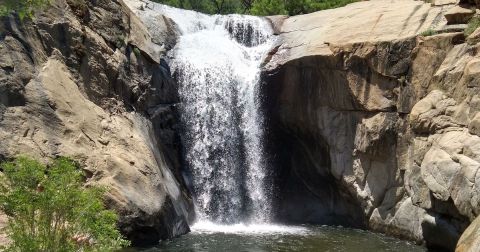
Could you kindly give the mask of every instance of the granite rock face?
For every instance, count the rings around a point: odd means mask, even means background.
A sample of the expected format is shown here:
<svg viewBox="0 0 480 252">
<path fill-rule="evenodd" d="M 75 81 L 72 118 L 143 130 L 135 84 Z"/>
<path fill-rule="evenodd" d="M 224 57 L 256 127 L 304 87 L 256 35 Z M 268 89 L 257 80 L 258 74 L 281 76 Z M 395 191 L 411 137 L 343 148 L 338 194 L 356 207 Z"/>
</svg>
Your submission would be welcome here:
<svg viewBox="0 0 480 252">
<path fill-rule="evenodd" d="M 268 150 L 276 184 L 275 207 L 277 220 L 296 223 L 339 224 L 369 229 L 426 244 L 429 248 L 476 252 L 480 198 L 480 61 L 478 40 L 473 34 L 467 42 L 462 32 L 449 32 L 445 14 L 454 7 L 455 1 L 434 1 L 434 5 L 412 0 L 373 0 L 354 3 L 342 8 L 293 17 L 278 16 L 270 18 L 280 40 L 264 63 L 262 87 Z M 100 0 L 79 6 L 68 0 L 55 0 L 52 7 L 40 13 L 35 20 L 22 23 L 13 18 L 3 18 L 0 25 L 0 158 L 7 159 L 23 153 L 45 160 L 61 155 L 74 157 L 82 163 L 91 183 L 99 183 L 110 187 L 107 204 L 119 211 L 121 231 L 136 244 L 149 244 L 188 232 L 188 222 L 193 218 L 192 203 L 184 178 L 176 105 L 179 101 L 176 84 L 171 77 L 167 63 L 161 57 L 175 45 L 178 34 L 172 21 L 160 15 L 153 17 L 163 29 L 149 29 L 121 0 Z M 447 31 L 430 37 L 419 36 L 429 29 Z M 125 0 L 131 7 L 140 1 Z"/>
<path fill-rule="evenodd" d="M 428 37 L 420 36 L 422 32 L 431 29 L 435 30 L 448 25 L 444 15 L 456 5 L 449 3 L 434 5 L 416 1 L 393 1 L 358 2 L 341 8 L 288 18 L 278 25 L 279 41 L 268 60 L 263 71 L 264 105 L 268 120 L 269 150 L 278 170 L 278 204 L 285 209 L 295 209 L 295 215 L 279 211 L 277 218 L 284 221 L 300 222 L 297 216 L 316 216 L 308 221 L 319 223 L 343 222 L 426 244 L 429 248 L 454 250 L 461 234 L 479 214 L 480 206 L 478 199 L 477 176 L 480 167 L 479 144 L 479 83 L 477 67 L 478 44 L 466 43 L 463 33 L 448 32 Z M 308 191 L 308 204 L 295 208 L 298 199 L 291 191 Z"/>
<path fill-rule="evenodd" d="M 0 119 L 0 158 L 5 159 L 24 154 L 46 161 L 54 156 L 69 156 L 81 162 L 88 177 L 88 183 L 103 184 L 110 189 L 106 200 L 108 207 L 115 209 L 120 213 L 119 227 L 124 235 L 136 245 L 150 244 L 189 232 L 188 221 L 192 219 L 192 202 L 182 176 L 181 146 L 178 137 L 176 104 L 178 100 L 176 84 L 171 78 L 168 66 L 161 58 L 163 51 L 163 45 L 155 42 L 142 24 L 121 1 L 111 0 L 88 1 L 79 6 L 77 1 L 58 0 L 53 2 L 51 7 L 39 13 L 33 20 L 21 22 L 13 17 L 2 18 L 0 25 Z M 165 25 L 164 40 L 175 39 L 175 30 Z"/>
</svg>

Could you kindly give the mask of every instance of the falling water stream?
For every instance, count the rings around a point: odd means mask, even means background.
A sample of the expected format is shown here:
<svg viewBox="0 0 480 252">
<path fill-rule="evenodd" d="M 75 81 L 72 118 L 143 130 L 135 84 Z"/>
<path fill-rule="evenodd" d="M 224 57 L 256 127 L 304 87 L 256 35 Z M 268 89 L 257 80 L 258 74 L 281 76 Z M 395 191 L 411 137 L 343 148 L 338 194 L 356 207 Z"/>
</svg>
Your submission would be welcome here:
<svg viewBox="0 0 480 252">
<path fill-rule="evenodd" d="M 197 220 L 191 228 L 192 233 L 172 241 L 168 241 L 155 248 L 147 249 L 149 251 L 422 251 L 423 249 L 405 242 L 363 231 L 340 228 L 311 226 L 287 226 L 271 224 L 271 194 L 269 180 L 269 168 L 264 156 L 264 119 L 260 106 L 261 96 L 259 92 L 259 85 L 261 65 L 276 39 L 269 22 L 263 18 L 239 15 L 206 15 L 191 11 L 182 10 L 150 2 L 143 18 L 155 23 L 155 15 L 160 13 L 172 19 L 177 25 L 181 33 L 175 47 L 169 52 L 170 64 L 174 76 L 178 82 L 181 101 L 181 117 L 183 128 L 183 142 L 186 149 L 186 159 L 191 173 Z"/>
<path fill-rule="evenodd" d="M 172 70 L 180 86 L 179 92 L 182 100 L 181 118 L 184 126 L 184 144 L 186 148 L 186 157 L 192 176 L 197 215 L 200 223 L 209 222 L 220 224 L 257 223 L 269 223 L 271 209 L 268 195 L 267 170 L 263 156 L 263 119 L 259 104 L 260 98 L 258 85 L 260 73 L 260 66 L 266 54 L 274 42 L 273 32 L 267 20 L 256 17 L 239 15 L 211 16 L 193 12 L 164 7 L 164 14 L 176 21 L 182 33 L 175 47 L 171 52 L 171 64 Z"/>
</svg>

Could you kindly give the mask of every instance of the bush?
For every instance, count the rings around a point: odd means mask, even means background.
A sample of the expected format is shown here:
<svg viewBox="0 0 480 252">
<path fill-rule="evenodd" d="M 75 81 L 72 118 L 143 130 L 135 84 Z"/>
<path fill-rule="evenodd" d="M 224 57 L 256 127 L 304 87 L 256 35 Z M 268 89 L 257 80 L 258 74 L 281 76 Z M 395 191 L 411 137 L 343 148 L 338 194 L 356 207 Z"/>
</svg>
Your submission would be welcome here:
<svg viewBox="0 0 480 252">
<path fill-rule="evenodd" d="M 1 0 L 0 5 L 0 16 L 4 16 L 9 15 L 12 13 L 17 13 L 22 20 L 27 17 L 32 17 L 35 10 L 41 9 L 51 2 L 48 0 Z"/>
<path fill-rule="evenodd" d="M 327 9 L 340 7 L 360 0 L 240 0 L 160 0 L 153 0 L 153 1 L 185 9 L 189 9 L 211 14 L 222 14 L 237 13 L 259 15 L 259 16 L 284 14 L 293 15 L 304 14 L 316 11 Z"/>
<path fill-rule="evenodd" d="M 473 33 L 479 26 L 480 28 L 480 18 L 479 16 L 475 16 L 470 20 L 466 29 L 465 32 L 464 31 L 466 37 L 467 37 Z"/>
<path fill-rule="evenodd" d="M 118 217 L 115 212 L 105 209 L 102 200 L 105 190 L 97 187 L 83 188 L 84 174 L 72 160 L 65 158 L 59 158 L 54 160 L 47 166 L 28 158 L 20 157 L 13 161 L 2 164 L 3 173 L 0 177 L 0 208 L 9 218 L 6 230 L 11 242 L 5 251 L 26 252 L 111 251 L 129 245 L 129 242 L 123 239 L 116 227 Z"/>
<path fill-rule="evenodd" d="M 254 0 L 252 7 L 250 11 L 251 14 L 259 16 L 278 15 L 284 15 L 288 14 L 286 10 L 285 9 L 285 5 L 283 0 L 256 0 L 255 2 Z"/>
<path fill-rule="evenodd" d="M 438 32 L 430 28 L 430 29 L 427 30 L 421 33 L 421 36 L 428 37 L 428 36 L 432 36 L 438 34 Z"/>
<path fill-rule="evenodd" d="M 134 47 L 133 51 L 136 57 L 140 57 L 141 56 L 141 52 L 139 48 L 135 47 Z"/>
</svg>

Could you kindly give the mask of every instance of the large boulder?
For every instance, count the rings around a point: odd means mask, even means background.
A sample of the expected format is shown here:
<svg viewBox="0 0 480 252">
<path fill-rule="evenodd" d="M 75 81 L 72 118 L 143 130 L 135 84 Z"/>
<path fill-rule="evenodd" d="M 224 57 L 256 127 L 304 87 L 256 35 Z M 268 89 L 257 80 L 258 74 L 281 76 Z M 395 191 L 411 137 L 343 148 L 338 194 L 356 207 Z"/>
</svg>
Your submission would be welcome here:
<svg viewBox="0 0 480 252">
<path fill-rule="evenodd" d="M 458 252 L 475 252 L 480 251 L 480 218 L 476 218 L 464 232 L 459 240 L 455 251 Z"/>
<path fill-rule="evenodd" d="M 465 24 L 474 16 L 475 12 L 476 11 L 468 8 L 464 8 L 460 6 L 455 6 L 446 13 L 445 12 L 445 17 L 447 20 L 449 25 L 450 24 Z"/>
</svg>

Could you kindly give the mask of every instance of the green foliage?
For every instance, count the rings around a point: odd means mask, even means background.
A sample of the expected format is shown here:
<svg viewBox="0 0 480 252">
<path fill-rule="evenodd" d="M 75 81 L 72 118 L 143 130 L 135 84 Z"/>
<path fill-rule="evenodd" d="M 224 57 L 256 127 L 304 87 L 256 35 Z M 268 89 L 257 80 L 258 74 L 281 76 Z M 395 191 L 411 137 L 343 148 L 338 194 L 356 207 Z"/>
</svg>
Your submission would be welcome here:
<svg viewBox="0 0 480 252">
<path fill-rule="evenodd" d="M 464 32 L 466 37 L 467 37 L 473 33 L 479 26 L 480 28 L 480 18 L 479 16 L 475 16 L 469 21 L 468 26 Z"/>
<path fill-rule="evenodd" d="M 243 3 L 248 4 L 249 0 L 241 0 L 243 1 L 235 0 L 152 0 L 158 2 L 172 6 L 184 9 L 194 10 L 210 14 L 222 14 L 237 13 L 241 13 L 244 8 L 245 10 Z"/>
<path fill-rule="evenodd" d="M 141 52 L 139 48 L 135 47 L 133 50 L 134 53 L 136 57 L 139 57 L 141 54 Z"/>
<path fill-rule="evenodd" d="M 34 11 L 42 8 L 49 4 L 51 0 L 0 0 L 0 16 L 5 16 L 9 15 L 13 13 L 17 13 L 22 20 L 25 18 L 32 18 Z"/>
<path fill-rule="evenodd" d="M 427 37 L 428 36 L 432 36 L 438 34 L 438 32 L 430 28 L 430 29 L 427 30 L 421 33 L 421 36 Z"/>
<path fill-rule="evenodd" d="M 287 14 L 287 11 L 285 7 L 285 1 L 283 0 L 255 0 L 250 11 L 251 14 L 260 16 L 277 15 L 283 15 Z"/>
<path fill-rule="evenodd" d="M 13 252 L 48 252 L 91 251 L 112 251 L 129 245 L 128 241 L 124 240 L 116 228 L 117 216 L 115 212 L 106 210 L 102 202 L 102 198 L 105 192 L 104 188 L 83 188 L 83 173 L 72 160 L 65 158 L 54 159 L 48 167 L 36 161 L 25 157 L 20 157 L 13 161 L 2 164 L 3 173 L 0 178 L 0 208 L 9 218 L 6 230 L 12 242 L 5 250 Z"/>
<path fill-rule="evenodd" d="M 340 7 L 359 0 L 240 0 L 162 0 L 152 0 L 154 1 L 180 8 L 194 10 L 210 14 L 221 14 L 238 13 L 258 15 L 282 15 L 287 14 L 292 15 L 303 14 L 326 9 Z"/>
</svg>

